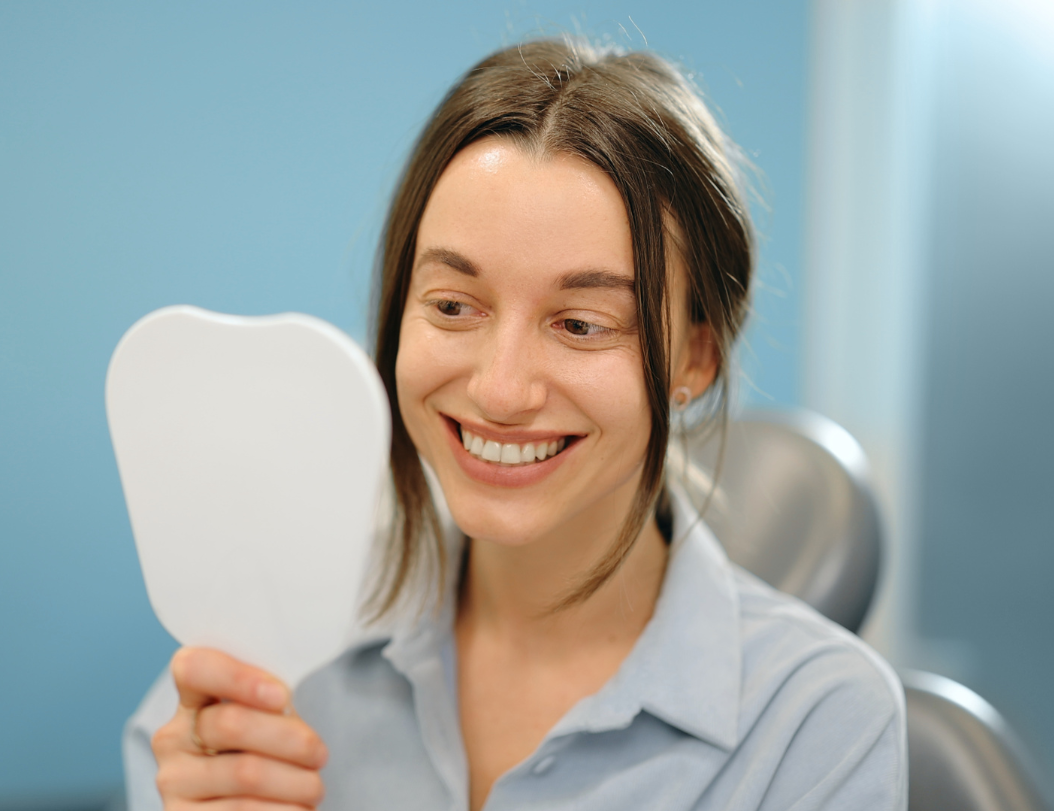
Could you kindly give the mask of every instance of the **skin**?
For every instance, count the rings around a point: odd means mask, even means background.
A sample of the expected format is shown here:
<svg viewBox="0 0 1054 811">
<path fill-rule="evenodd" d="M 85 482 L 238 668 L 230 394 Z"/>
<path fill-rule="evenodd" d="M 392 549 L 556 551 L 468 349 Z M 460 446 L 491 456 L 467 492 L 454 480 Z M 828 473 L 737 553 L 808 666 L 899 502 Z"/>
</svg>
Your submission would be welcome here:
<svg viewBox="0 0 1054 811">
<path fill-rule="evenodd" d="M 622 568 L 586 602 L 555 614 L 550 608 L 599 561 L 617 536 L 639 483 L 651 425 L 634 304 L 632 240 L 624 205 L 613 182 L 596 166 L 572 155 L 531 155 L 509 141 L 490 137 L 461 150 L 440 178 L 421 220 L 396 369 L 400 410 L 415 446 L 436 472 L 455 520 L 471 540 L 455 625 L 461 722 L 470 775 L 470 808 L 481 809 L 496 779 L 530 755 L 557 721 L 579 700 L 598 691 L 624 660 L 652 615 L 666 566 L 667 548 L 653 520 L 649 520 Z M 175 717 L 153 740 L 166 809 L 188 808 L 208 799 L 210 808 L 234 807 L 225 798 L 254 798 L 238 808 L 313 808 L 321 799 L 325 746 L 315 733 L 290 710 L 288 690 L 273 677 L 214 651 L 184 648 L 172 661 L 181 704 Z M 718 366 L 707 326 L 691 324 L 680 306 L 672 314 L 671 387 L 687 386 L 696 397 L 712 383 Z M 567 448 L 554 458 L 527 466 L 505 467 L 479 461 L 465 451 L 458 436 L 461 424 L 487 439 L 518 443 L 564 438 Z M 675 258 L 669 270 L 672 302 L 685 302 L 686 273 Z M 190 738 L 196 708 L 199 738 L 221 755 L 206 757 Z"/>
<path fill-rule="evenodd" d="M 327 750 L 317 734 L 291 711 L 289 689 L 275 677 L 217 651 L 200 648 L 183 648 L 175 654 L 170 666 L 181 700 L 174 718 L 156 732 L 151 744 L 158 763 L 157 783 L 167 811 L 206 807 L 217 811 L 313 808 L 320 803 L 325 793 L 319 773 L 327 758 Z M 196 711 L 198 736 L 204 745 L 222 753 L 210 758 L 191 738 Z"/>
</svg>

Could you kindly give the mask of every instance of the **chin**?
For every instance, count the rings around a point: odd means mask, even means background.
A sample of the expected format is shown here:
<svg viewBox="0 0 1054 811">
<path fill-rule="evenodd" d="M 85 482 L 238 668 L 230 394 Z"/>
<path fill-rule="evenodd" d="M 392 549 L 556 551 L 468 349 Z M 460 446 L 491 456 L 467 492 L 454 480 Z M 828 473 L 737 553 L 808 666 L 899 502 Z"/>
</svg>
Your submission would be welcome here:
<svg viewBox="0 0 1054 811">
<path fill-rule="evenodd" d="M 536 520 L 532 520 L 532 514 L 536 516 L 539 508 L 525 510 L 510 508 L 509 504 L 481 505 L 477 499 L 461 498 L 448 499 L 448 506 L 455 523 L 466 536 L 473 539 L 507 547 L 516 547 L 525 546 L 551 531 L 552 527 L 544 526 Z"/>
</svg>

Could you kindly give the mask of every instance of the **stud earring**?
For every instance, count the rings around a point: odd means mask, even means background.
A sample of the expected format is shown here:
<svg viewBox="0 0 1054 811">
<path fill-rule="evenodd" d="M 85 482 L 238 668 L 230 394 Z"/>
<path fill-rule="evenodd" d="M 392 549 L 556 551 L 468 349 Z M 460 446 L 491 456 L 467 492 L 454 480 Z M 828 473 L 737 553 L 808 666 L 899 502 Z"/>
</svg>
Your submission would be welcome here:
<svg viewBox="0 0 1054 811">
<path fill-rule="evenodd" d="M 683 412 L 691 402 L 692 398 L 692 391 L 686 386 L 679 386 L 672 391 L 671 400 L 671 405 L 674 411 L 679 412 Z"/>
</svg>

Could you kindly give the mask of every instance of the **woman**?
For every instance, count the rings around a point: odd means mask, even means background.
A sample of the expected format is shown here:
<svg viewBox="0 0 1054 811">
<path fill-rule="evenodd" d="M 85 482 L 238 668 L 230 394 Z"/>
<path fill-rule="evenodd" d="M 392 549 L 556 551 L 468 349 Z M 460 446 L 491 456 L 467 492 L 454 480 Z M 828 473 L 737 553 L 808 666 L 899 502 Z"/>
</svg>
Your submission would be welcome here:
<svg viewBox="0 0 1054 811">
<path fill-rule="evenodd" d="M 414 150 L 389 212 L 381 259 L 376 358 L 393 406 L 392 468 L 398 507 L 372 606 L 375 621 L 346 655 L 305 682 L 292 706 L 288 690 L 274 678 L 215 651 L 183 649 L 130 724 L 126 744 L 131 807 L 285 808 L 326 806 L 346 809 L 437 808 L 713 809 L 904 808 L 906 783 L 902 697 L 889 668 L 855 638 L 730 565 L 664 467 L 671 413 L 698 401 L 722 408 L 730 347 L 744 319 L 753 257 L 750 227 L 728 143 L 684 78 L 651 54 L 596 53 L 584 44 L 542 41 L 502 51 L 474 67 L 443 101 Z M 452 521 L 442 521 L 430 493 L 440 494 Z"/>
</svg>

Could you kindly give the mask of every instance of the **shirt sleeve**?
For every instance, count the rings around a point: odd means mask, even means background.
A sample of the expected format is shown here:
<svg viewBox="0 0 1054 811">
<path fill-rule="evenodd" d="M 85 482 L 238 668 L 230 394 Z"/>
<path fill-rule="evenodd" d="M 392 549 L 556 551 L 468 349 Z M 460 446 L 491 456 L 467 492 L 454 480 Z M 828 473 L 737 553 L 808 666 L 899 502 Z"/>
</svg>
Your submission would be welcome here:
<svg viewBox="0 0 1054 811">
<path fill-rule="evenodd" d="M 178 706 L 178 694 L 167 667 L 148 692 L 138 708 L 125 725 L 122 746 L 128 811 L 162 811 L 163 804 L 156 785 L 157 764 L 151 746 L 153 734 L 173 717 Z"/>
</svg>

